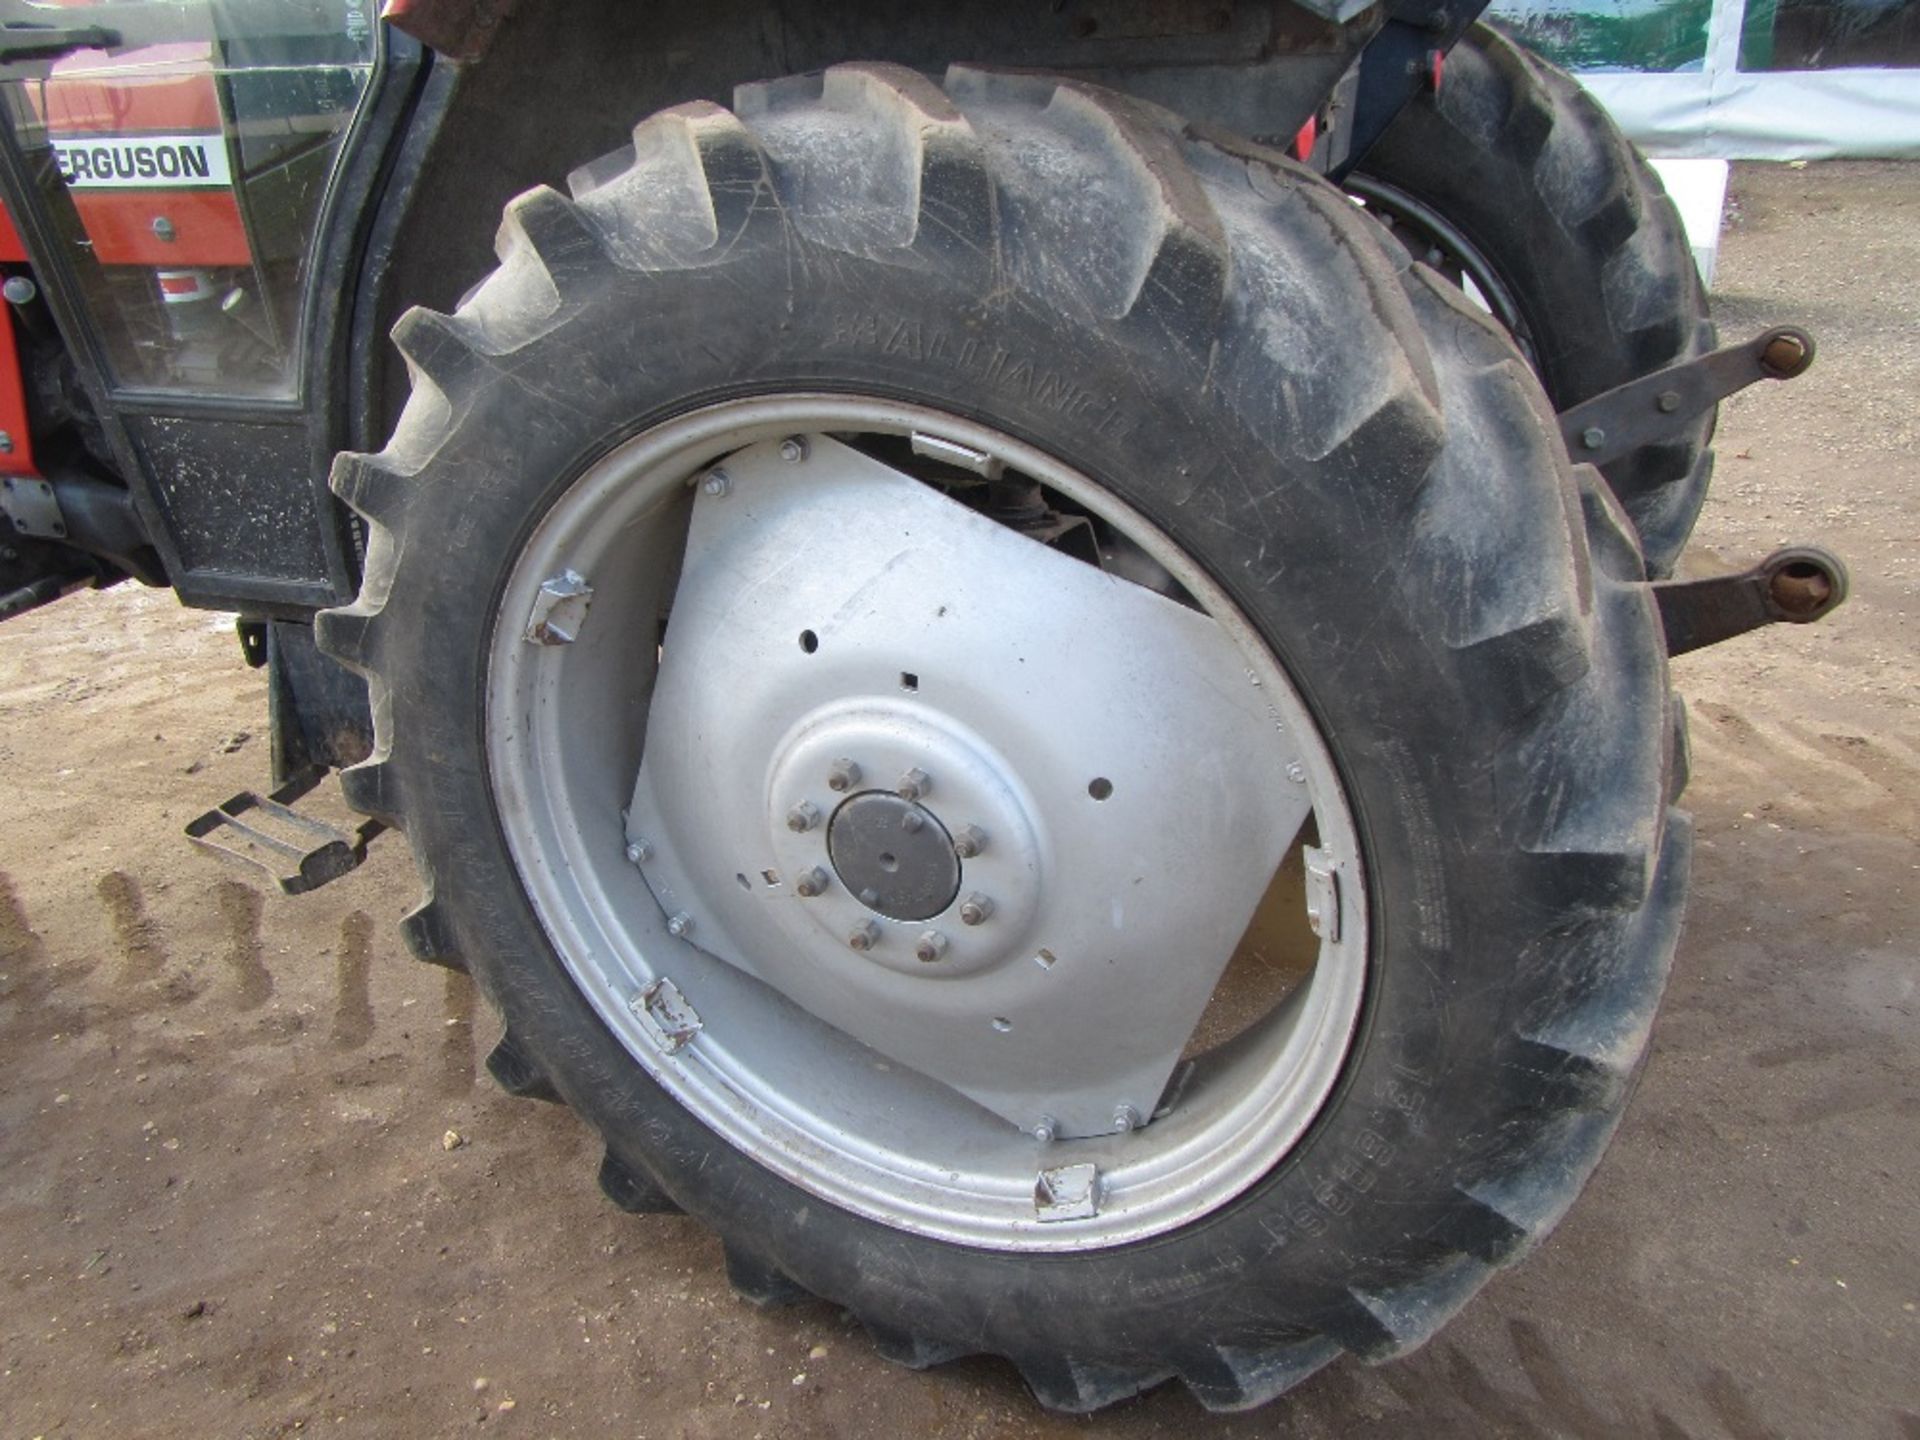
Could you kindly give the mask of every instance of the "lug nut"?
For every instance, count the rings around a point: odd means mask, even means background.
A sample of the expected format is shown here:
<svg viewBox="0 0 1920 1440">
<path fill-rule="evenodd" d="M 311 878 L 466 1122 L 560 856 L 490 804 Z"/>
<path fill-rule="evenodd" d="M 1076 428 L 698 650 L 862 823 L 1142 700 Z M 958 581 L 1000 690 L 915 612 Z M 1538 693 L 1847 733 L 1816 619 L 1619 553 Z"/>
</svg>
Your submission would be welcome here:
<svg viewBox="0 0 1920 1440">
<path fill-rule="evenodd" d="M 1057 1123 L 1052 1116 L 1041 1116 L 1031 1130 L 1032 1137 L 1043 1144 L 1052 1143 L 1057 1137 Z"/>
<path fill-rule="evenodd" d="M 1595 426 L 1586 428 L 1581 432 L 1580 439 L 1582 446 L 1588 450 L 1599 450 L 1606 442 L 1606 432 L 1602 428 Z"/>
<path fill-rule="evenodd" d="M 808 443 L 804 436 L 792 436 L 781 440 L 779 447 L 779 453 L 782 459 L 789 463 L 799 463 L 807 458 L 809 451 Z"/>
<path fill-rule="evenodd" d="M 1296 761 L 1289 763 L 1286 769 L 1287 778 L 1295 784 L 1304 784 L 1307 779 L 1307 773 L 1304 766 Z"/>
<path fill-rule="evenodd" d="M 651 859 L 653 854 L 652 847 L 643 839 L 634 839 L 628 843 L 625 849 L 625 857 L 629 863 L 636 865 L 644 864 Z"/>
<path fill-rule="evenodd" d="M 847 792 L 860 782 L 862 772 L 860 766 L 850 759 L 840 758 L 833 761 L 829 768 L 827 780 L 828 788 L 837 793 Z"/>
<path fill-rule="evenodd" d="M 915 949 L 916 958 L 923 963 L 934 963 L 942 959 L 948 949 L 949 942 L 941 932 L 929 929 L 921 935 Z"/>
<path fill-rule="evenodd" d="M 803 898 L 813 898 L 823 893 L 828 888 L 829 880 L 825 872 L 817 866 L 808 870 L 798 877 L 795 883 L 796 893 Z"/>
<path fill-rule="evenodd" d="M 694 921 L 689 913 L 683 911 L 677 913 L 669 919 L 667 928 L 670 934 L 677 938 L 684 938 L 692 931 Z"/>
<path fill-rule="evenodd" d="M 1682 402 L 1682 398 L 1679 392 L 1674 390 L 1666 390 L 1657 395 L 1656 406 L 1661 413 L 1670 414 L 1675 413 L 1679 409 Z"/>
<path fill-rule="evenodd" d="M 849 933 L 847 944 L 855 951 L 864 953 L 872 949 L 879 941 L 881 937 L 880 927 L 874 921 L 863 921 Z"/>
<path fill-rule="evenodd" d="M 896 793 L 903 798 L 912 801 L 919 801 L 929 793 L 931 788 L 931 780 L 925 771 L 915 767 L 908 770 L 900 778 L 895 787 Z"/>
<path fill-rule="evenodd" d="M 723 469 L 714 469 L 705 479 L 702 486 L 703 492 L 708 496 L 716 499 L 725 497 L 731 490 L 731 479 Z"/>
<path fill-rule="evenodd" d="M 993 912 L 993 901 L 988 897 L 977 892 L 969 894 L 962 902 L 959 911 L 960 918 L 966 926 L 975 926 L 982 924 Z"/>
<path fill-rule="evenodd" d="M 955 833 L 953 842 L 956 855 L 962 859 L 971 859 L 983 852 L 987 838 L 984 832 L 972 824 L 962 825 Z"/>
<path fill-rule="evenodd" d="M 794 833 L 804 833 L 819 823 L 820 815 L 819 809 L 810 802 L 803 801 L 790 809 L 787 813 L 786 820 L 787 828 Z"/>
<path fill-rule="evenodd" d="M 1127 1133 L 1139 1127 L 1141 1123 L 1139 1112 L 1129 1104 L 1122 1104 L 1114 1111 L 1114 1124 L 1117 1131 Z"/>
<path fill-rule="evenodd" d="M 918 833 L 924 826 L 926 818 L 916 810 L 908 810 L 901 815 L 901 828 L 909 834 Z"/>
</svg>

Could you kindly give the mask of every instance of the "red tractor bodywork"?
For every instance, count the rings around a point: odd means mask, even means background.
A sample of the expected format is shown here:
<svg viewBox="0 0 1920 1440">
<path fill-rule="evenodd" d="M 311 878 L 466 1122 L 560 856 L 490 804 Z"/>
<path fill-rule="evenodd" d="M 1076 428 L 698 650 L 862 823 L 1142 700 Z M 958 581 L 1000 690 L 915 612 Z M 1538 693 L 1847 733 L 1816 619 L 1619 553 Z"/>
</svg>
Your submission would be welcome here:
<svg viewBox="0 0 1920 1440">
<path fill-rule="evenodd" d="M 104 264 L 176 269 L 185 266 L 243 266 L 252 263 L 252 251 L 235 193 L 211 43 L 187 42 L 149 47 L 113 57 L 87 51 L 56 63 L 43 91 L 44 117 L 56 161 L 98 259 Z"/>
</svg>

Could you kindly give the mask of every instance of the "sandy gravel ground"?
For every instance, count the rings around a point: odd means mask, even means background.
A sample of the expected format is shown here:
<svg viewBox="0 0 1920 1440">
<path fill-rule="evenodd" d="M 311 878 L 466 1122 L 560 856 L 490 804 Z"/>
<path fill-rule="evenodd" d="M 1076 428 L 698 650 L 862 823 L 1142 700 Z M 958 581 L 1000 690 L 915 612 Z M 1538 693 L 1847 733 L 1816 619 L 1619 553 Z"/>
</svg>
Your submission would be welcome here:
<svg viewBox="0 0 1920 1440">
<path fill-rule="evenodd" d="M 762 1315 L 730 1295 L 713 1241 L 687 1220 L 615 1215 L 591 1184 L 596 1148 L 568 1113 L 499 1096 L 478 1067 L 495 1031 L 464 980 L 404 959 L 393 927 L 413 888 L 401 847 L 384 843 L 362 875 L 299 902 L 267 897 L 188 849 L 180 825 L 266 773 L 264 689 L 239 660 L 227 621 L 130 588 L 72 599 L 0 632 L 0 1436 L 716 1436 L 1395 1436 L 1920 1437 L 1920 1071 L 1915 614 L 1920 613 L 1920 167 L 1741 168 L 1722 262 L 1719 318 L 1729 336 L 1790 319 L 1818 333 L 1822 360 L 1802 382 L 1749 393 L 1726 409 L 1719 483 L 1691 564 L 1735 564 L 1791 539 L 1827 542 L 1852 561 L 1856 600 L 1828 626 L 1750 637 L 1675 665 L 1691 704 L 1699 843 L 1691 919 L 1643 1088 L 1601 1173 L 1558 1234 L 1415 1358 L 1377 1369 L 1341 1362 L 1266 1412 L 1216 1420 L 1170 1389 L 1082 1422 L 1044 1416 L 1005 1368 L 978 1360 L 915 1376 L 888 1367 L 823 1303 Z"/>
</svg>

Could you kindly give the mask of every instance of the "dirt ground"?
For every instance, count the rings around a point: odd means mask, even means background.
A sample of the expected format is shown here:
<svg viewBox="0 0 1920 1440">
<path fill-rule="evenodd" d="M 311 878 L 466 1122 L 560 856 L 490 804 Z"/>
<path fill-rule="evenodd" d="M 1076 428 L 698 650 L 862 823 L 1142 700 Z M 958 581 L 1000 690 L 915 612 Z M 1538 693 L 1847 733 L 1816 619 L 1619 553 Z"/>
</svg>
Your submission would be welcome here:
<svg viewBox="0 0 1920 1440">
<path fill-rule="evenodd" d="M 192 850 L 179 833 L 191 815 L 266 776 L 265 689 L 240 663 L 229 621 L 132 588 L 73 598 L 0 631 L 0 1437 L 522 1434 L 526 1436 L 1225 1436 L 1920 1437 L 1920 1073 L 1915 612 L 1920 611 L 1920 166 L 1742 167 L 1719 277 L 1718 318 L 1729 337 L 1792 319 L 1820 337 L 1820 362 L 1803 381 L 1750 392 L 1725 409 L 1719 481 L 1690 564 L 1741 563 L 1787 540 L 1825 542 L 1850 560 L 1855 600 L 1827 626 L 1755 635 L 1675 664 L 1691 706 L 1698 846 L 1691 916 L 1643 1087 L 1603 1168 L 1559 1233 L 1415 1357 L 1381 1368 L 1341 1362 L 1265 1412 L 1215 1419 L 1170 1388 L 1082 1422 L 1045 1416 L 1001 1365 L 978 1359 L 919 1376 L 890 1368 L 824 1303 L 762 1315 L 732 1296 L 715 1242 L 688 1220 L 614 1214 L 592 1184 L 597 1148 L 567 1112 L 500 1096 L 479 1067 L 496 1029 L 464 979 L 405 959 L 394 927 L 414 888 L 401 845 L 384 841 L 362 874 L 300 901 L 265 896 Z"/>
</svg>

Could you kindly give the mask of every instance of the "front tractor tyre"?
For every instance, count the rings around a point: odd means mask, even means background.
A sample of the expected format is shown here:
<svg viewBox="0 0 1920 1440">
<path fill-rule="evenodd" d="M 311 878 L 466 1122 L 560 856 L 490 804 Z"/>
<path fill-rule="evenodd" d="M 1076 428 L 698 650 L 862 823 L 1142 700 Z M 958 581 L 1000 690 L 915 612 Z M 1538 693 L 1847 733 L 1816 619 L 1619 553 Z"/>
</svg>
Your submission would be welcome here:
<svg viewBox="0 0 1920 1440">
<path fill-rule="evenodd" d="M 415 310 L 395 330 L 414 392 L 385 450 L 339 458 L 333 485 L 370 527 L 362 593 L 320 620 L 323 645 L 369 678 L 378 744 L 344 779 L 353 803 L 406 829 L 429 892 L 405 928 L 418 954 L 468 968 L 506 1023 L 490 1068 L 514 1092 L 562 1097 L 606 1140 L 602 1183 L 627 1208 L 681 1208 L 721 1234 L 734 1284 L 759 1303 L 811 1292 L 853 1312 L 888 1356 L 917 1367 L 981 1351 L 1009 1358 L 1048 1407 L 1084 1412 L 1175 1377 L 1212 1409 L 1260 1405 L 1345 1351 L 1378 1360 L 1414 1347 L 1561 1216 L 1604 1149 L 1644 1050 L 1678 926 L 1689 832 L 1670 802 L 1675 746 L 1660 633 L 1632 528 L 1593 471 L 1569 466 L 1544 396 L 1502 332 L 1319 177 L 1114 94 L 1064 80 L 954 68 L 942 85 L 890 66 L 848 65 L 654 115 L 622 150 L 507 208 L 496 271 L 450 316 Z"/>
</svg>

